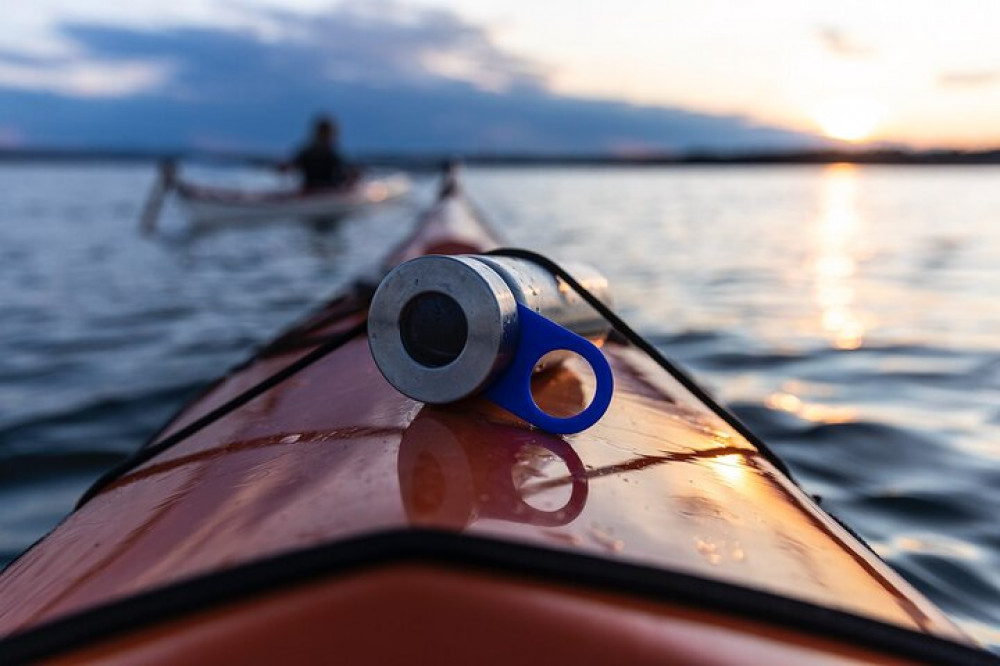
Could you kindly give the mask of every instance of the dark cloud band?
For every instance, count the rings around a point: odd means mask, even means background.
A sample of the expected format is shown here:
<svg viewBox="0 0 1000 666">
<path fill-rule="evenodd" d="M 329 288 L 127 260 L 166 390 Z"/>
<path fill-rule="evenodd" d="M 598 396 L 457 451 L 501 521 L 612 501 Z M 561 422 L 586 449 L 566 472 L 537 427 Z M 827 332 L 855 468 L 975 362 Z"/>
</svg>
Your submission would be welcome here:
<svg viewBox="0 0 1000 666">
<path fill-rule="evenodd" d="M 815 138 L 779 129 L 759 126 L 742 117 L 710 115 L 677 108 L 645 106 L 553 94 L 546 86 L 543 67 L 498 48 L 486 31 L 445 10 L 404 10 L 392 4 L 377 3 L 378 13 L 358 2 L 316 15 L 272 12 L 262 17 L 271 25 L 270 36 L 229 28 L 174 28 L 152 31 L 82 24 L 64 25 L 63 32 L 84 56 L 98 62 L 147 62 L 163 65 L 169 76 L 144 89 L 115 97 L 85 98 L 54 90 L 32 91 L 0 86 L 0 105 L 7 110 L 5 124 L 33 142 L 112 147 L 215 147 L 275 149 L 295 141 L 302 125 L 318 110 L 330 110 L 342 120 L 347 148 L 360 151 L 526 151 L 575 153 L 647 148 L 651 150 L 786 148 L 809 146 Z M 57 68 L 66 64 L 54 60 L 34 65 Z M 0 63 L 18 56 L 0 54 Z"/>
</svg>

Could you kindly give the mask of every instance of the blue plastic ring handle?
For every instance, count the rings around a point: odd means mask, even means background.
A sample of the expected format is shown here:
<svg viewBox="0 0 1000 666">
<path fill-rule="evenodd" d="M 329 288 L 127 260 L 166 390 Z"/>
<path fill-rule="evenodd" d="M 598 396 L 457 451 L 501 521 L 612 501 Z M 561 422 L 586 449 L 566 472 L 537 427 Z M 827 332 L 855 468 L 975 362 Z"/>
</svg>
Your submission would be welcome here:
<svg viewBox="0 0 1000 666">
<path fill-rule="evenodd" d="M 519 325 L 518 340 L 515 354 L 508 368 L 486 389 L 485 394 L 491 401 L 528 422 L 548 432 L 559 434 L 572 434 L 589 428 L 603 416 L 610 404 L 613 392 L 613 375 L 609 364 L 601 350 L 584 338 L 556 324 L 519 303 L 517 307 Z M 578 414 L 567 418 L 557 418 L 541 410 L 534 401 L 531 392 L 531 378 L 537 364 L 545 354 L 558 350 L 566 350 L 577 353 L 587 361 L 593 370 L 596 381 L 595 395 L 589 406 Z"/>
</svg>

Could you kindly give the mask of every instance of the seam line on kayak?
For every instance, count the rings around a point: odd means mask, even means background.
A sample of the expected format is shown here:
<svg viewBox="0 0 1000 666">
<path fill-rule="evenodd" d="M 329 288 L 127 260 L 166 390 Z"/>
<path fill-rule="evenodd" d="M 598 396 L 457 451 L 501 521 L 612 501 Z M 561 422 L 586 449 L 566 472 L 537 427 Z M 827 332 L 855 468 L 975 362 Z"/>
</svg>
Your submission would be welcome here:
<svg viewBox="0 0 1000 666">
<path fill-rule="evenodd" d="M 118 478 L 183 440 L 212 424 L 323 358 L 358 336 L 364 334 L 367 328 L 367 319 L 348 330 L 330 337 L 322 344 L 248 389 L 185 426 L 155 444 L 141 448 L 127 459 L 102 475 L 85 491 L 76 505 L 76 509 L 80 508 Z"/>
<path fill-rule="evenodd" d="M 82 495 L 74 508 L 79 509 L 117 479 L 152 458 L 215 422 L 334 351 L 351 339 L 365 332 L 368 324 L 364 321 L 351 329 L 326 340 L 319 346 L 262 381 L 156 443 L 142 447 L 131 456 L 99 477 Z M 644 352 L 695 396 L 759 450 L 766 459 L 794 483 L 798 484 L 785 463 L 733 415 L 720 405 L 686 373 L 667 359 L 654 347 L 557 263 L 535 252 L 516 248 L 503 248 L 484 253 L 489 255 L 506 256 L 524 259 L 540 265 L 562 279 L 613 326 L 615 330 Z"/>
</svg>

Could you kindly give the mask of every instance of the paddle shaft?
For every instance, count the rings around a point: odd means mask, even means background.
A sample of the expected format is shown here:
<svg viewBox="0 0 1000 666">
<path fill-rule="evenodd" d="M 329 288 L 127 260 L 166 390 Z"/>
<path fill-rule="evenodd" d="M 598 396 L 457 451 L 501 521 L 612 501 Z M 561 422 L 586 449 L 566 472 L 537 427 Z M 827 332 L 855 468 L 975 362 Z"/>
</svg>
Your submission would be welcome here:
<svg viewBox="0 0 1000 666">
<path fill-rule="evenodd" d="M 150 233 L 155 230 L 163 204 L 168 193 L 175 187 L 177 169 L 175 161 L 169 160 L 158 163 L 158 176 L 155 180 L 144 207 L 140 222 L 140 227 L 143 232 Z"/>
</svg>

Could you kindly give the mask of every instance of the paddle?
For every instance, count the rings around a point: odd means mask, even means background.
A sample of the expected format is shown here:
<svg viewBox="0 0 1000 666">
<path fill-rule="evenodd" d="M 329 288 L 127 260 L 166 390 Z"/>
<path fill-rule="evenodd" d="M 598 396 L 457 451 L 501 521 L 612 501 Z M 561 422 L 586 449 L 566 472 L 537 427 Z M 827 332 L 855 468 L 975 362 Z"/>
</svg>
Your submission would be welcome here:
<svg viewBox="0 0 1000 666">
<path fill-rule="evenodd" d="M 151 233 L 155 230 L 164 201 L 168 193 L 176 186 L 177 166 L 174 160 L 167 159 L 160 162 L 158 166 L 158 175 L 149 194 L 140 219 L 140 228 L 145 233 Z"/>
</svg>

